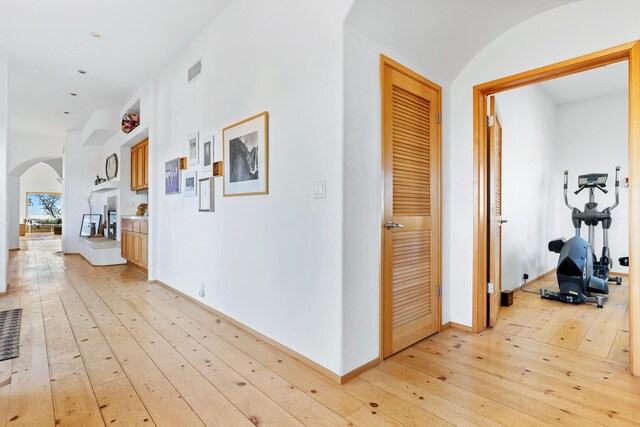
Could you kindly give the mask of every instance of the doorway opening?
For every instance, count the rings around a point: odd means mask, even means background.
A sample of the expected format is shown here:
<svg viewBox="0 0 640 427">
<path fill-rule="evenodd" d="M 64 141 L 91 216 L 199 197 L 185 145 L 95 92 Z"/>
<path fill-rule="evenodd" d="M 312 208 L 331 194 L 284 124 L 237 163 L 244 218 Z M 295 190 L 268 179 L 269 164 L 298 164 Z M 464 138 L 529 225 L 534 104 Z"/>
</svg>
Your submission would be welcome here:
<svg viewBox="0 0 640 427">
<path fill-rule="evenodd" d="M 640 214 L 640 187 L 633 185 L 634 179 L 640 179 L 640 163 L 638 159 L 640 155 L 640 42 L 634 42 L 626 44 L 479 85 L 474 87 L 474 240 L 473 332 L 479 332 L 485 329 L 489 324 L 488 312 L 491 302 L 487 295 L 489 281 L 491 236 L 489 230 L 494 219 L 489 215 L 491 198 L 490 176 L 492 156 L 489 146 L 489 124 L 486 119 L 488 110 L 487 104 L 489 97 L 498 93 L 624 61 L 628 61 L 629 69 L 629 103 L 628 108 L 629 130 L 628 138 L 629 160 L 629 265 L 629 339 L 630 371 L 636 375 L 640 374 L 640 330 L 632 328 L 640 313 L 640 282 L 634 275 L 640 265 L 634 258 L 633 253 L 640 253 L 640 239 L 633 239 L 640 233 L 640 223 L 637 219 Z"/>
</svg>

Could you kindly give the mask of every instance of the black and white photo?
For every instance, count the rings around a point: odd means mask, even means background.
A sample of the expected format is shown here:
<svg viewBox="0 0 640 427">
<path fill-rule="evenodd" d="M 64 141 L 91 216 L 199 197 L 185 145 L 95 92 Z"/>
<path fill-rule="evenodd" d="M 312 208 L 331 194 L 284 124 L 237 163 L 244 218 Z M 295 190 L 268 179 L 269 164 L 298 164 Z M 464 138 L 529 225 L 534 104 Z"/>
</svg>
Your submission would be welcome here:
<svg viewBox="0 0 640 427">
<path fill-rule="evenodd" d="M 182 188 L 184 189 L 183 194 L 186 197 L 195 197 L 197 194 L 197 171 L 185 171 L 183 174 L 184 183 Z"/>
<path fill-rule="evenodd" d="M 202 168 L 203 172 L 212 172 L 213 154 L 213 148 L 214 136 L 210 135 L 203 139 L 202 148 Z"/>
<path fill-rule="evenodd" d="M 268 113 L 265 112 L 223 129 L 224 196 L 268 194 Z"/>
<path fill-rule="evenodd" d="M 258 139 L 258 132 L 256 131 L 230 140 L 229 145 L 230 178 L 230 182 L 239 182 L 257 180 L 259 176 L 259 165 L 258 160 L 259 156 Z"/>
<path fill-rule="evenodd" d="M 199 133 L 197 132 L 192 134 L 188 138 L 189 147 L 189 151 L 188 162 L 189 166 L 197 166 L 199 162 Z"/>
</svg>

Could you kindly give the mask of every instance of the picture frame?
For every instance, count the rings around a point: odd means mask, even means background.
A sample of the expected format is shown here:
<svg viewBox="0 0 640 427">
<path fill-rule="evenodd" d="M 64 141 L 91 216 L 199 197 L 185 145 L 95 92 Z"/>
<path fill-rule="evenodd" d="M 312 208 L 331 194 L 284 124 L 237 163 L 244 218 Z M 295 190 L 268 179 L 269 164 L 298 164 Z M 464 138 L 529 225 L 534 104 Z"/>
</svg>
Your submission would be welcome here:
<svg viewBox="0 0 640 427">
<path fill-rule="evenodd" d="M 80 237 L 90 237 L 98 235 L 102 222 L 102 214 L 84 214 L 81 226 Z"/>
<path fill-rule="evenodd" d="M 176 158 L 169 161 L 165 162 L 165 195 L 180 194 L 181 190 L 181 179 L 180 158 Z"/>
<path fill-rule="evenodd" d="M 198 181 L 199 207 L 199 212 L 214 212 L 214 182 L 213 177 L 206 177 L 208 178 L 203 178 Z"/>
<path fill-rule="evenodd" d="M 107 180 L 110 181 L 116 178 L 118 173 L 118 158 L 116 152 L 108 157 L 105 162 L 105 172 Z"/>
<path fill-rule="evenodd" d="M 207 137 L 203 138 L 202 145 L 202 151 L 201 149 L 202 157 L 202 171 L 206 173 L 212 171 L 214 154 L 214 139 L 215 139 L 214 135 L 207 135 Z"/>
<path fill-rule="evenodd" d="M 189 166 L 197 166 L 199 163 L 199 132 L 196 132 L 189 135 L 188 140 L 188 162 Z"/>
<path fill-rule="evenodd" d="M 224 197 L 236 196 L 259 195 L 268 194 L 268 112 L 263 112 L 223 129 L 223 193 Z"/>
<path fill-rule="evenodd" d="M 182 174 L 183 178 L 183 193 L 184 197 L 197 197 L 197 189 L 198 185 L 197 180 L 197 172 L 194 170 L 190 171 L 186 171 Z"/>
<path fill-rule="evenodd" d="M 212 176 L 217 177 L 223 176 L 223 161 L 216 161 L 218 162 L 214 162 L 212 166 Z"/>
</svg>

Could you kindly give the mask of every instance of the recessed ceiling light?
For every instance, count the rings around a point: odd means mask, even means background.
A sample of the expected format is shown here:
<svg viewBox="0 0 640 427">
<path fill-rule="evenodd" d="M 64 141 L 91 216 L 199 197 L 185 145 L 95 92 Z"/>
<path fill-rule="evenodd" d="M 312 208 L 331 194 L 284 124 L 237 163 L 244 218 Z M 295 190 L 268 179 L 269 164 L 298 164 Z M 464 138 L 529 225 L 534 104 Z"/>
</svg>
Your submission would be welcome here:
<svg viewBox="0 0 640 427">
<path fill-rule="evenodd" d="M 87 71 L 82 69 L 80 69 L 79 68 L 78 73 L 83 74 L 81 75 L 87 74 Z"/>
<path fill-rule="evenodd" d="M 99 33 L 95 32 L 91 32 L 90 34 L 92 38 L 98 39 L 102 38 L 102 35 Z"/>
<path fill-rule="evenodd" d="M 64 112 L 65 115 L 69 115 L 71 113 L 67 111 Z"/>
<path fill-rule="evenodd" d="M 72 93 L 74 92 L 70 93 L 71 96 L 76 97 L 77 95 L 77 93 Z"/>
</svg>

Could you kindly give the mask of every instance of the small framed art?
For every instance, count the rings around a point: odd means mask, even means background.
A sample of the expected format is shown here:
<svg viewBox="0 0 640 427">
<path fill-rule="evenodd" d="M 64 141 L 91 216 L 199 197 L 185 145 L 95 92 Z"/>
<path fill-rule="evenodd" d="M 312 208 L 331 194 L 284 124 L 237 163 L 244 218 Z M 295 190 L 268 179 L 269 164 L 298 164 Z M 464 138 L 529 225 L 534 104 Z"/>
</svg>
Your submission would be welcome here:
<svg viewBox="0 0 640 427">
<path fill-rule="evenodd" d="M 184 179 L 183 188 L 183 193 L 184 197 L 195 197 L 197 194 L 197 171 L 185 171 L 183 174 L 183 181 Z"/>
<path fill-rule="evenodd" d="M 213 155 L 214 141 L 214 137 L 215 136 L 211 135 L 204 138 L 202 144 L 202 172 L 212 172 Z"/>
<path fill-rule="evenodd" d="M 180 194 L 180 183 L 181 179 L 180 166 L 180 158 L 176 158 L 166 162 L 165 165 L 165 195 Z"/>
<path fill-rule="evenodd" d="M 189 149 L 188 164 L 191 166 L 197 166 L 199 162 L 199 134 L 200 133 L 196 132 L 188 136 Z"/>
<path fill-rule="evenodd" d="M 198 180 L 199 208 L 199 212 L 214 212 L 214 184 L 213 177 L 208 177 Z"/>
<path fill-rule="evenodd" d="M 223 164 L 224 168 L 223 175 L 224 196 L 235 196 L 268 194 L 268 112 L 262 113 L 230 126 L 223 130 Z"/>
</svg>

